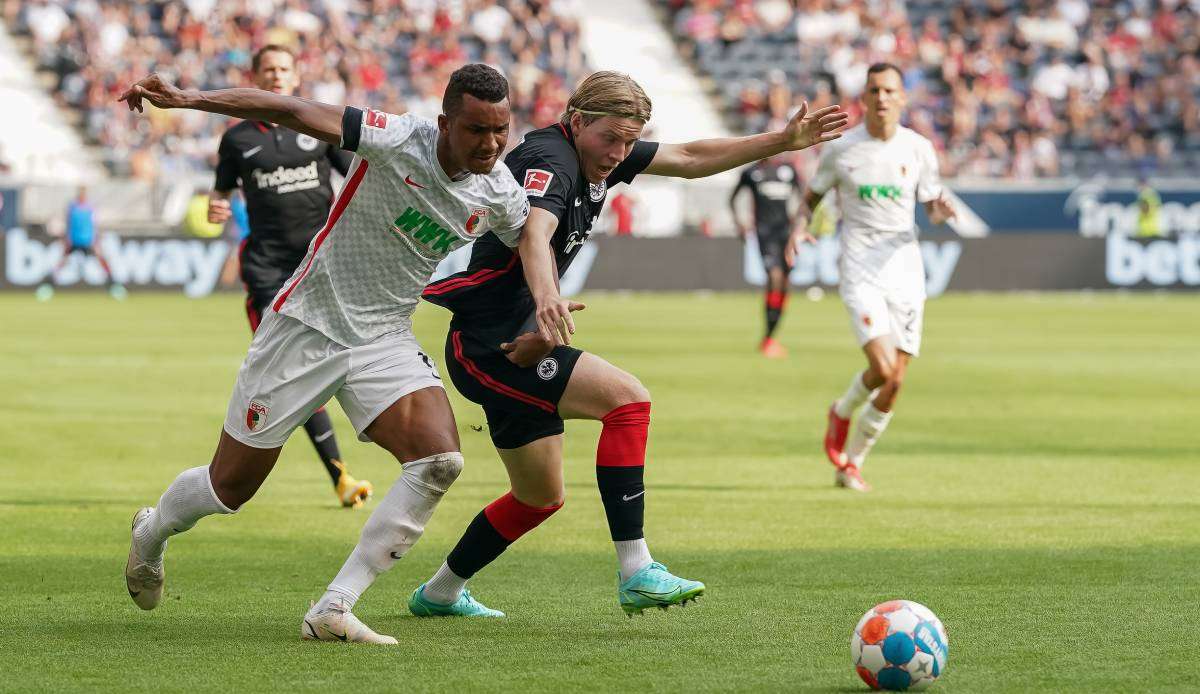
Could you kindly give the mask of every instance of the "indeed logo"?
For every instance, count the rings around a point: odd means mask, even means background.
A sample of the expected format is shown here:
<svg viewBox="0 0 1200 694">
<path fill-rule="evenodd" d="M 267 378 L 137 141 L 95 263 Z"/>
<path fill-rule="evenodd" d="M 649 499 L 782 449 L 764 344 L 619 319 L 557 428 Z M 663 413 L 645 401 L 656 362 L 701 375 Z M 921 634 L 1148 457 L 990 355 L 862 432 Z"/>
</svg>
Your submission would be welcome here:
<svg viewBox="0 0 1200 694">
<path fill-rule="evenodd" d="M 1200 236 L 1192 234 L 1182 236 L 1175 240 L 1160 239 L 1142 243 L 1119 234 L 1109 234 L 1106 245 L 1106 278 L 1109 283 L 1119 286 L 1131 286 L 1144 282 L 1159 286 L 1169 286 L 1177 284 L 1200 286 Z"/>
<path fill-rule="evenodd" d="M 265 172 L 260 169 L 253 170 L 252 174 L 259 189 L 275 187 L 278 193 L 285 193 L 294 191 L 314 188 L 320 185 L 317 161 L 313 160 L 307 166 L 288 168 L 281 166 L 274 170 Z"/>
</svg>

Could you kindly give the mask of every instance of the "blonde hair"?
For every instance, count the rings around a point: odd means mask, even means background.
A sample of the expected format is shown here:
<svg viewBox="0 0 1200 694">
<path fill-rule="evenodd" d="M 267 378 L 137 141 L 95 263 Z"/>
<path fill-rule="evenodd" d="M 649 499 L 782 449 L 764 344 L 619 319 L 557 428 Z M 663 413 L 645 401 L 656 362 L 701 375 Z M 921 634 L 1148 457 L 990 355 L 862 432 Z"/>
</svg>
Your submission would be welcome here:
<svg viewBox="0 0 1200 694">
<path fill-rule="evenodd" d="M 638 120 L 644 123 L 650 119 L 652 106 L 649 98 L 638 84 L 628 75 L 614 71 L 600 71 L 592 74 L 582 81 L 571 95 L 563 117 L 564 122 L 577 112 L 583 115 L 585 124 L 589 123 L 600 117 L 609 116 Z"/>
</svg>

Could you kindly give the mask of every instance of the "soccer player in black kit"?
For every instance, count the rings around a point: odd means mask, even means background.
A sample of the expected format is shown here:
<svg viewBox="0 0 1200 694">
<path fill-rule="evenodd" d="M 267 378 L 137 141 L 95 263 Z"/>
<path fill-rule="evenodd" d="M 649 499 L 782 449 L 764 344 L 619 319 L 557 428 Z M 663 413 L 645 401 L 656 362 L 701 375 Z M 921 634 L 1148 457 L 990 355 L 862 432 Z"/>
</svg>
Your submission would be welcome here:
<svg viewBox="0 0 1200 694">
<path fill-rule="evenodd" d="M 618 602 L 626 614 L 687 603 L 705 591 L 703 583 L 677 577 L 651 557 L 642 531 L 646 493 L 643 478 L 650 412 L 650 394 L 635 377 L 596 356 L 569 346 L 574 327 L 570 314 L 584 305 L 561 298 L 556 275 L 543 268 L 565 272 L 590 234 L 611 186 L 631 183 L 638 174 L 691 178 L 707 176 L 755 161 L 837 138 L 848 116 L 834 107 L 808 113 L 805 105 L 781 132 L 674 145 L 643 141 L 639 137 L 650 116 L 650 100 L 628 75 L 605 71 L 590 75 L 575 91 L 560 122 L 529 134 L 504 160 L 524 190 L 531 208 L 517 250 L 507 248 L 494 234 L 486 233 L 475 243 L 469 269 L 428 285 L 423 297 L 454 312 L 446 347 L 446 368 L 459 392 L 484 408 L 492 440 L 509 474 L 511 489 L 476 516 L 434 577 L 413 592 L 408 606 L 415 616 L 504 616 L 474 600 L 464 588 L 467 580 L 562 506 L 565 494 L 562 467 L 563 419 L 589 419 L 603 422 L 597 453 L 597 480 L 619 564 Z M 570 599 L 551 587 L 545 587 L 545 599 Z"/>
<path fill-rule="evenodd" d="M 255 330 L 273 298 L 304 258 L 311 240 L 327 219 L 333 197 L 331 169 L 335 168 L 344 176 L 350 168 L 352 154 L 317 139 L 281 126 L 246 120 L 234 125 L 222 136 L 213 194 L 209 198 L 208 221 L 223 224 L 231 215 L 229 199 L 240 183 L 246 202 L 251 231 L 238 250 L 242 279 L 247 291 L 245 306 L 251 330 Z M 303 425 L 331 479 L 340 502 L 347 508 L 360 508 L 374 490 L 370 482 L 353 478 L 343 463 L 329 414 L 322 407 Z M 286 47 L 271 44 L 259 50 L 251 60 L 256 88 L 291 96 L 299 82 L 293 53 Z"/>
<path fill-rule="evenodd" d="M 730 197 L 730 209 L 739 231 L 744 238 L 749 238 L 750 228 L 739 220 L 735 202 L 741 192 L 748 189 L 752 195 L 754 223 L 758 246 L 767 275 L 767 284 L 765 300 L 766 316 L 766 331 L 760 346 L 761 353 L 768 358 L 784 358 L 788 352 L 773 336 L 786 305 L 789 275 L 791 268 L 785 257 L 785 248 L 791 232 L 793 217 L 789 210 L 789 203 L 800 203 L 803 191 L 797 172 L 792 165 L 776 157 L 755 163 L 743 171 Z"/>
</svg>

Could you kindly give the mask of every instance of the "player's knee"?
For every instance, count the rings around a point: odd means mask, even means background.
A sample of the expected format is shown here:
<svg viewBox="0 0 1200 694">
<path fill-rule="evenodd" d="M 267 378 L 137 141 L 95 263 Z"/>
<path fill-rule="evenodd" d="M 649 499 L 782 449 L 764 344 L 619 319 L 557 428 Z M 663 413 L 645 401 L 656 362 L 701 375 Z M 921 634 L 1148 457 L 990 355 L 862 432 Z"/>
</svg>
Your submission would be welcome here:
<svg viewBox="0 0 1200 694">
<path fill-rule="evenodd" d="M 403 464 L 403 478 L 414 490 L 427 495 L 441 496 L 445 493 L 462 472 L 465 462 L 461 452 L 445 452 Z"/>
<path fill-rule="evenodd" d="M 558 510 L 565 502 L 565 489 L 560 486 L 549 486 L 539 489 L 523 489 L 518 497 L 514 492 L 514 497 L 523 504 L 532 508 L 549 511 L 551 513 Z"/>
<path fill-rule="evenodd" d="M 613 396 L 612 409 L 634 403 L 651 402 L 651 396 L 649 390 L 633 375 L 625 373 L 619 382 Z"/>
</svg>

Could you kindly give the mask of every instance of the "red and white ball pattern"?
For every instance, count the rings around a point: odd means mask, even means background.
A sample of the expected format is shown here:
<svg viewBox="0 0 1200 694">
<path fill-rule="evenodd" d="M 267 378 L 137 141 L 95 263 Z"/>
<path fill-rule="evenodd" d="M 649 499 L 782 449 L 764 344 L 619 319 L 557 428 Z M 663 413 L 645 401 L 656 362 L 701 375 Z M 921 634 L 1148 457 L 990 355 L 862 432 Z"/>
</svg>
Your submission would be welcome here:
<svg viewBox="0 0 1200 694">
<path fill-rule="evenodd" d="M 856 625 L 851 640 L 852 659 L 857 673 L 872 689 L 903 690 L 924 690 L 946 671 L 948 653 L 948 641 L 943 625 L 933 612 L 921 604 L 905 600 L 893 600 L 878 605 L 867 612 Z"/>
</svg>

